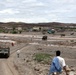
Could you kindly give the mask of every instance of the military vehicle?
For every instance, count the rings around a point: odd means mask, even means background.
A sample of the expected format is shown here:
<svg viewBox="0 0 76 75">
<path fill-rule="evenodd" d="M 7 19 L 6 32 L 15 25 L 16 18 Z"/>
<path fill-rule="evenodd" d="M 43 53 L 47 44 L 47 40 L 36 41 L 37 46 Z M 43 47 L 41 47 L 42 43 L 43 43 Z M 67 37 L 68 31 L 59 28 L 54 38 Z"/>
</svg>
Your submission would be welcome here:
<svg viewBox="0 0 76 75">
<path fill-rule="evenodd" d="M 42 38 L 42 40 L 47 40 L 47 36 L 45 34 Z"/>
<path fill-rule="evenodd" d="M 47 33 L 52 34 L 56 33 L 55 32 L 55 30 L 53 29 L 49 29 L 47 32 Z"/>
<path fill-rule="evenodd" d="M 10 48 L 9 47 L 7 48 L 0 48 L 0 56 L 2 57 L 6 57 L 7 59 L 10 55 Z"/>
</svg>

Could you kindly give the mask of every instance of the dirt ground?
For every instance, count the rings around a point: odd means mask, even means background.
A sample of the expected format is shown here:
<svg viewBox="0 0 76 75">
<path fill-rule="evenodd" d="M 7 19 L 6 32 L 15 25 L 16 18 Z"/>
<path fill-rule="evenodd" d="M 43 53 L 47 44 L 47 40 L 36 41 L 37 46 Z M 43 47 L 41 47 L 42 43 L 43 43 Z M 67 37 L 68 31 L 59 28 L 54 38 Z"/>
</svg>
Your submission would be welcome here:
<svg viewBox="0 0 76 75">
<path fill-rule="evenodd" d="M 53 57 L 55 56 L 55 52 L 56 50 L 60 50 L 61 52 L 61 57 L 63 57 L 64 58 L 67 65 L 72 68 L 76 71 L 76 44 L 75 46 L 76 39 L 74 34 L 74 36 L 70 36 L 68 35 L 64 37 L 60 37 L 59 35 L 47 35 L 48 37 L 47 41 L 43 41 L 42 38 L 41 40 L 42 34 L 33 33 L 33 36 L 31 33 L 27 33 L 25 34 L 20 34 L 22 35 L 16 34 L 18 35 L 14 34 L 0 34 L 0 36 L 4 36 L 8 37 L 12 40 L 16 41 L 17 43 L 13 46 L 10 45 L 11 53 L 10 57 L 7 59 L 1 58 L 0 61 L 1 66 L 0 71 L 0 75 L 29 75 L 27 74 L 32 75 L 48 75 L 51 62 L 51 61 Z M 33 55 L 37 53 L 44 53 L 51 54 L 52 56 L 52 58 L 50 60 L 50 62 L 47 64 L 42 63 L 38 63 L 38 62 L 34 60 Z M 19 59 L 17 56 L 17 50 L 20 50 L 20 54 Z M 64 73 L 60 75 L 65 75 L 65 73 Z M 68 34 L 67 32 L 66 34 Z"/>
</svg>

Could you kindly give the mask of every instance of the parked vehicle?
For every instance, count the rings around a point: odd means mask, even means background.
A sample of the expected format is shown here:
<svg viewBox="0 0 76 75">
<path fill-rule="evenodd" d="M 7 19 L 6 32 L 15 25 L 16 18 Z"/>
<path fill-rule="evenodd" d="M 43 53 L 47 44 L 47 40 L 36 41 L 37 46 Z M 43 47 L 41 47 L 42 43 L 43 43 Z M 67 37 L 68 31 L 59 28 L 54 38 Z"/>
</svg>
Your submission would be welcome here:
<svg viewBox="0 0 76 75">
<path fill-rule="evenodd" d="M 10 48 L 9 47 L 7 48 L 0 48 L 0 56 L 2 56 L 8 58 L 10 55 Z"/>
<path fill-rule="evenodd" d="M 42 40 L 47 40 L 47 36 L 46 35 L 42 37 Z"/>
</svg>

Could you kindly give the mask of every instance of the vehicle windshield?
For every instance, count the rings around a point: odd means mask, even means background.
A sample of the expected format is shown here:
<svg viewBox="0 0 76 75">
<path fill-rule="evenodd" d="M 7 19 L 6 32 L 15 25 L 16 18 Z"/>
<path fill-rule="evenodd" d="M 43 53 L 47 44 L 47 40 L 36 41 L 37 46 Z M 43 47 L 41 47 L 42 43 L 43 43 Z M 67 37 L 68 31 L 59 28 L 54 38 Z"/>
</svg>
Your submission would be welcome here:
<svg viewBox="0 0 76 75">
<path fill-rule="evenodd" d="M 8 49 L 0 49 L 0 51 L 8 51 Z"/>
<path fill-rule="evenodd" d="M 8 49 L 4 49 L 4 51 L 8 51 Z"/>
</svg>

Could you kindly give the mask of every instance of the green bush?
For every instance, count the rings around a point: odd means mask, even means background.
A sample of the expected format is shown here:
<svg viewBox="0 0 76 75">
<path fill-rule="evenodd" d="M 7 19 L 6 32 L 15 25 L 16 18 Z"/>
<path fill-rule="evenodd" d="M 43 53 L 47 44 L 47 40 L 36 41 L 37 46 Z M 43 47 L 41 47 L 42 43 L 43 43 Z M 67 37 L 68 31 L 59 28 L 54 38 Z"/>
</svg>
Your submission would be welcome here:
<svg viewBox="0 0 76 75">
<path fill-rule="evenodd" d="M 4 32 L 4 30 L 2 29 L 0 29 L 0 32 Z"/>
<path fill-rule="evenodd" d="M 48 64 L 49 63 L 51 59 L 51 55 L 49 54 L 43 53 L 39 53 L 34 55 L 34 60 L 36 60 L 38 62 L 42 62 L 46 64 Z"/>
</svg>

